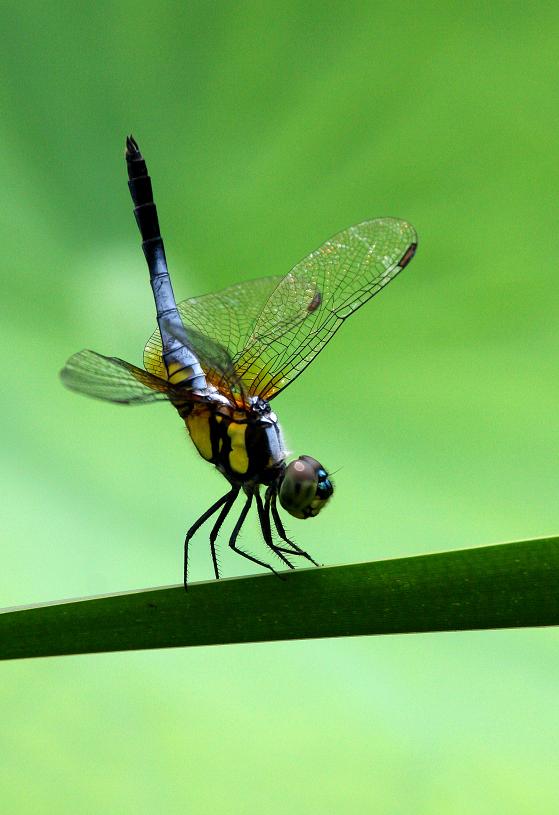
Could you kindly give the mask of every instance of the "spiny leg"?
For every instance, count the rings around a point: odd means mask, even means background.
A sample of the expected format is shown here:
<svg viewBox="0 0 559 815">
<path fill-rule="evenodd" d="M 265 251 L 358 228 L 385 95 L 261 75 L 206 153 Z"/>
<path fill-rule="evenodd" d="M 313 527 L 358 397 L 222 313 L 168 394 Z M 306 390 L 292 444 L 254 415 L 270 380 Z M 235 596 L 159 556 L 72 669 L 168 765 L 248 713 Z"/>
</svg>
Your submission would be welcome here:
<svg viewBox="0 0 559 815">
<path fill-rule="evenodd" d="M 234 497 L 236 497 L 238 493 L 238 488 L 234 488 L 229 492 L 227 493 L 219 499 L 201 516 L 197 520 L 190 528 L 186 534 L 184 545 L 184 587 L 187 591 L 188 554 L 188 549 L 190 540 L 201 526 L 224 504 L 229 500 L 234 492 Z"/>
<path fill-rule="evenodd" d="M 209 539 L 214 570 L 216 579 L 220 579 L 215 543 L 220 529 L 225 519 L 229 513 L 239 493 L 239 488 L 237 487 L 232 489 L 228 495 L 228 499 L 224 505 L 211 531 Z"/>
<path fill-rule="evenodd" d="M 261 528 L 265 543 L 289 568 L 294 569 L 294 566 L 285 556 L 282 549 L 278 549 L 273 542 L 269 513 L 269 499 L 266 500 L 266 506 L 264 506 L 260 493 L 256 490 L 255 495 L 260 523 Z"/>
<path fill-rule="evenodd" d="M 258 559 L 246 552 L 240 549 L 236 545 L 236 541 L 241 528 L 245 520 L 251 506 L 253 498 L 253 493 L 249 493 L 249 494 L 234 528 L 229 541 L 229 547 L 240 555 L 256 564 L 268 569 L 279 577 L 281 577 L 272 566 Z"/>
<path fill-rule="evenodd" d="M 305 558 L 317 566 L 321 565 L 314 560 L 311 555 L 294 543 L 287 535 L 279 514 L 276 503 L 276 494 L 270 490 L 268 490 L 266 496 L 266 502 L 271 504 L 271 512 L 278 534 L 282 540 L 289 544 L 293 548 L 289 549 L 282 547 L 275 547 L 286 554 L 299 555 Z"/>
</svg>

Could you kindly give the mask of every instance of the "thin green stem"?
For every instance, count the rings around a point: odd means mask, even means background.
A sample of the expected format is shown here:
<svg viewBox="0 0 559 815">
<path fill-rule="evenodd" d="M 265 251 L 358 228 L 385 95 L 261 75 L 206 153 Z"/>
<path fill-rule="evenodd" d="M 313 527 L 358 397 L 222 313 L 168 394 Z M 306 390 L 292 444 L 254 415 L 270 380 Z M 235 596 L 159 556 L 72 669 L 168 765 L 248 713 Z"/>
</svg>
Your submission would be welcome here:
<svg viewBox="0 0 559 815">
<path fill-rule="evenodd" d="M 146 590 L 0 611 L 0 659 L 154 648 L 343 636 L 559 625 L 559 538 L 548 538 L 383 561 L 285 572 L 282 580 L 266 575 L 191 584 L 186 594 L 181 586 Z"/>
</svg>

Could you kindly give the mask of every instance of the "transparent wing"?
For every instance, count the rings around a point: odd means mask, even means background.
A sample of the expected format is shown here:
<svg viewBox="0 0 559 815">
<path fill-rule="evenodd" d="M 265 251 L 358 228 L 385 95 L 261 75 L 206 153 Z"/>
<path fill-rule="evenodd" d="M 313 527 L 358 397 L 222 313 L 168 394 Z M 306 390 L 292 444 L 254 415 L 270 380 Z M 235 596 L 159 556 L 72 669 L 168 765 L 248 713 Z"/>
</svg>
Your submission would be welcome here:
<svg viewBox="0 0 559 815">
<path fill-rule="evenodd" d="M 209 382 L 233 398 L 239 398 L 241 387 L 233 359 L 242 353 L 253 330 L 259 315 L 271 294 L 282 280 L 282 275 L 252 280 L 231 286 L 221 291 L 183 301 L 177 306 L 185 328 L 185 336 L 187 343 L 198 357 Z M 160 334 L 157 329 L 147 341 L 144 352 L 144 365 L 147 371 L 161 379 L 165 379 L 167 375 L 162 358 L 162 346 Z"/>
<path fill-rule="evenodd" d="M 119 358 L 107 357 L 90 350 L 82 350 L 71 357 L 60 373 L 63 383 L 70 389 L 95 398 L 122 404 L 141 404 L 166 399 L 172 391 L 167 382 Z"/>
<path fill-rule="evenodd" d="M 379 291 L 412 259 L 417 243 L 415 229 L 403 220 L 383 218 L 364 222 L 340 232 L 295 266 L 288 275 L 267 277 L 236 284 L 221 291 L 183 301 L 178 306 L 190 347 L 197 354 L 209 382 L 236 400 L 242 392 L 271 399 L 297 376 L 316 357 L 345 319 Z M 148 340 L 144 352 L 144 364 L 147 371 L 161 379 L 166 379 L 160 335 L 157 329 Z"/>
<path fill-rule="evenodd" d="M 392 218 L 380 218 L 353 226 L 337 234 L 300 262 L 279 282 L 273 277 L 273 287 L 245 342 L 244 349 L 234 356 L 235 369 L 249 395 L 257 395 L 270 400 L 299 375 L 320 352 L 345 320 L 393 279 L 411 261 L 417 245 L 417 236 L 413 227 L 405 221 Z"/>
</svg>

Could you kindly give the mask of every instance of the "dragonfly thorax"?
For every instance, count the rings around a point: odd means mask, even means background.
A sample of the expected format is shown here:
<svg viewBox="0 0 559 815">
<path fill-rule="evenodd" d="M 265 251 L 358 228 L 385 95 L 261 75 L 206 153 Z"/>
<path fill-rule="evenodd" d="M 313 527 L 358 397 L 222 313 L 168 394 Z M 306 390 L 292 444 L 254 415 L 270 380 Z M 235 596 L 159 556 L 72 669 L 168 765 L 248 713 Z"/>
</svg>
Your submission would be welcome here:
<svg viewBox="0 0 559 815">
<path fill-rule="evenodd" d="M 229 403 L 215 401 L 195 404 L 184 418 L 189 433 L 198 451 L 203 458 L 214 464 L 231 483 L 240 485 L 249 483 L 269 485 L 277 481 L 285 469 L 286 452 L 280 427 L 277 418 L 265 400 L 254 398 L 248 408 L 238 408 Z"/>
</svg>

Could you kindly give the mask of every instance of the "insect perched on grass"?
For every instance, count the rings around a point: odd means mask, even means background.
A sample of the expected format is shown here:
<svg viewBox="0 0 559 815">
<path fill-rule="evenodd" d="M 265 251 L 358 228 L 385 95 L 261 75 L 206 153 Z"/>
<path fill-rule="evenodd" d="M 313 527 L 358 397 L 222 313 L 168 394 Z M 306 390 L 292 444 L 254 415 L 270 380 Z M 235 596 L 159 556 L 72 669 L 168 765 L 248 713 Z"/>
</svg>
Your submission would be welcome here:
<svg viewBox="0 0 559 815">
<path fill-rule="evenodd" d="M 294 568 L 289 558 L 300 557 L 316 564 L 312 557 L 287 537 L 277 506 L 277 500 L 290 515 L 303 519 L 317 516 L 334 492 L 328 472 L 317 460 L 305 454 L 288 464 L 281 429 L 269 403 L 311 363 L 346 319 L 385 286 L 412 260 L 418 239 L 412 225 L 392 217 L 365 221 L 337 234 L 297 264 L 288 274 L 246 281 L 204 296 L 175 303 L 147 167 L 136 142 L 131 135 L 125 144 L 129 183 L 156 306 L 158 328 L 146 343 L 143 370 L 121 359 L 83 350 L 70 358 L 60 374 L 65 385 L 86 395 L 121 404 L 138 404 L 167 399 L 176 408 L 201 456 L 216 466 L 229 483 L 229 489 L 187 531 L 184 548 L 184 584 L 186 589 L 189 541 L 202 524 L 219 511 L 209 537 L 215 576 L 220 578 L 215 545 L 219 530 L 242 489 L 246 499 L 229 539 L 229 547 L 245 558 L 274 572 L 274 567 L 237 546 L 239 532 L 254 500 L 265 544 L 287 567 Z M 272 520 L 281 543 L 275 543 L 272 533 Z"/>
</svg>

